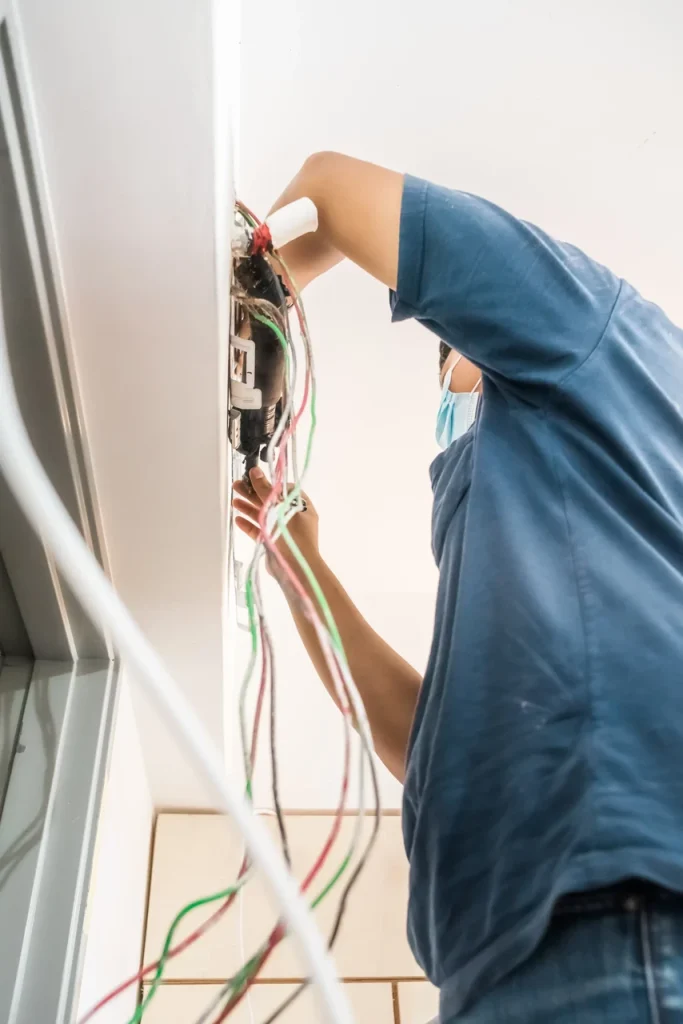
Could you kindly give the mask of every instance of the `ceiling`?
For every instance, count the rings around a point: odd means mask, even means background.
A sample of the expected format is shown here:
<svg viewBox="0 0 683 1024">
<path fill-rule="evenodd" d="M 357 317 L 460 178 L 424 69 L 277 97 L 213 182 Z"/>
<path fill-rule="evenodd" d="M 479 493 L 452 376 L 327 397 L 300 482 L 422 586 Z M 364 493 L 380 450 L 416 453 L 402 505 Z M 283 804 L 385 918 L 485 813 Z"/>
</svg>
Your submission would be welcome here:
<svg viewBox="0 0 683 1024">
<path fill-rule="evenodd" d="M 242 84 L 238 190 L 246 202 L 263 215 L 306 156 L 318 150 L 336 149 L 484 196 L 582 248 L 631 282 L 681 323 L 683 319 L 683 204 L 679 190 L 683 165 L 682 68 L 683 6 L 674 0 L 578 0 L 564 6 L 541 0 L 421 0 L 348 0 L 339 6 L 312 0 L 244 4 L 242 32 Z M 436 450 L 433 435 L 438 396 L 436 339 L 413 323 L 390 326 L 386 292 L 354 268 L 345 265 L 310 287 L 305 296 L 318 369 L 320 426 L 308 488 L 320 511 L 323 553 L 375 627 L 418 667 L 425 666 L 430 637 L 435 577 L 429 542 L 430 494 L 427 467 Z M 291 701 L 283 702 L 281 772 L 286 804 L 330 806 L 336 797 L 337 775 L 328 756 L 339 725 L 294 638 L 286 613 L 275 596 L 270 602 Z M 384 797 L 397 801 L 398 788 L 387 783 Z M 312 774 L 311 758 L 321 769 Z"/>
</svg>

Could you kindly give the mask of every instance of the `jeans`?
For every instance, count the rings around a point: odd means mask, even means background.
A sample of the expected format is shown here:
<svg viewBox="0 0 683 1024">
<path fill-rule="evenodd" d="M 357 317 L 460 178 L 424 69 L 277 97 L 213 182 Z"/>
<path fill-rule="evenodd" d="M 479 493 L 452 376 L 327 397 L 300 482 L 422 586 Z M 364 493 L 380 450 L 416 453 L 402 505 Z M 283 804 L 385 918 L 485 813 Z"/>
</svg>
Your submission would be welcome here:
<svg viewBox="0 0 683 1024">
<path fill-rule="evenodd" d="M 559 902 L 545 937 L 534 954 L 480 999 L 447 1024 L 632 1024 L 683 1024 L 683 897 L 647 883 L 634 881 L 594 893 L 572 894 Z"/>
</svg>

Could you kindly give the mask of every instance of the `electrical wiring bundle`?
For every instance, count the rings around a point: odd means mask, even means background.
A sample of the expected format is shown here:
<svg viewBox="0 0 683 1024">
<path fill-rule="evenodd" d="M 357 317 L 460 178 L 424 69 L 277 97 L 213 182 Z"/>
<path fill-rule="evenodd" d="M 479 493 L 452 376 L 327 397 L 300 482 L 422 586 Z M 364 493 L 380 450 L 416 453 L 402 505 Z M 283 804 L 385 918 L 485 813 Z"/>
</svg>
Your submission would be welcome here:
<svg viewBox="0 0 683 1024">
<path fill-rule="evenodd" d="M 350 673 L 342 641 L 323 592 L 290 531 L 291 520 L 305 508 L 302 489 L 311 458 L 316 426 L 316 381 L 312 348 L 305 312 L 295 284 L 273 241 L 278 234 L 238 203 L 239 224 L 233 251 L 233 329 L 230 348 L 230 441 L 243 460 L 245 483 L 260 458 L 267 463 L 272 487 L 259 512 L 259 534 L 246 575 L 245 598 L 249 621 L 250 653 L 239 696 L 239 721 L 245 781 L 243 798 L 234 790 L 196 714 L 109 584 L 53 490 L 31 446 L 17 406 L 3 332 L 0 341 L 0 469 L 88 613 L 110 635 L 137 682 L 144 686 L 215 794 L 218 806 L 230 815 L 245 838 L 245 853 L 236 880 L 221 891 L 195 900 L 180 910 L 169 927 L 160 956 L 100 1000 L 78 1023 L 86 1024 L 123 992 L 147 980 L 151 982 L 128 1024 L 141 1022 L 160 986 L 169 962 L 197 942 L 226 915 L 239 894 L 259 869 L 270 883 L 283 914 L 198 1019 L 195 1024 L 221 1024 L 245 996 L 279 944 L 290 932 L 299 938 L 310 977 L 266 1021 L 272 1024 L 311 981 L 318 985 L 330 1024 L 351 1024 L 350 1008 L 306 906 L 312 911 L 344 880 L 326 947 L 333 948 L 350 896 L 376 839 L 380 820 L 379 792 L 371 733 L 364 708 Z M 260 572 L 266 557 L 282 585 L 288 588 L 315 632 L 343 714 L 344 747 L 343 772 L 335 817 L 327 839 L 298 887 L 287 871 L 291 858 L 278 784 L 275 652 L 264 606 Z M 277 856 L 267 833 L 253 813 L 253 783 L 259 734 L 268 697 L 272 799 L 282 856 Z M 354 727 L 359 734 L 358 811 L 349 842 L 336 866 L 319 881 L 338 840 L 347 803 Z M 302 216 L 311 223 L 311 203 L 305 209 L 280 211 L 279 237 L 301 230 Z M 212 914 L 180 942 L 176 937 L 186 918 L 196 910 L 213 906 Z M 373 823 L 368 837 L 363 836 L 369 776 Z M 309 424 L 301 466 L 298 454 L 298 437 L 304 416 Z M 296 343 L 290 328 L 288 306 L 295 310 L 300 338 Z M 252 722 L 247 711 L 256 675 L 259 679 Z"/>
</svg>

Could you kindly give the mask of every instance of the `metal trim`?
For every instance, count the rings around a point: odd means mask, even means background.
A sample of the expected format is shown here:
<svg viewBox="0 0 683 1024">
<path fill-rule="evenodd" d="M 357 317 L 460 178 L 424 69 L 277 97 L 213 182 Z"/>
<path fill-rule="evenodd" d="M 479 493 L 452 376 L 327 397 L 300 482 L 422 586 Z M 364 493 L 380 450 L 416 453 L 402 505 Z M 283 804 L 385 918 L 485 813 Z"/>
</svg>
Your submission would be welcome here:
<svg viewBox="0 0 683 1024">
<path fill-rule="evenodd" d="M 72 665 L 56 662 L 36 662 L 21 730 L 22 753 L 15 760 L 0 828 L 0 965 L 0 1019 L 10 1024 L 34 1024 L 39 1021 L 69 1024 L 76 1009 L 85 934 L 83 926 L 118 689 L 118 671 L 114 664 L 94 661 Z"/>
</svg>

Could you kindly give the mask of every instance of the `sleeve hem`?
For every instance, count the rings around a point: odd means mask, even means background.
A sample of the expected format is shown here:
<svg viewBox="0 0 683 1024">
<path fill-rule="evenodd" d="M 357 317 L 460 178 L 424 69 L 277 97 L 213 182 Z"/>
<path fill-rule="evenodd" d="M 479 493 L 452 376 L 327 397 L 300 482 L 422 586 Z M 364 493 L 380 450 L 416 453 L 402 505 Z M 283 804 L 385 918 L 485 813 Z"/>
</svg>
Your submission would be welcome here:
<svg viewBox="0 0 683 1024">
<path fill-rule="evenodd" d="M 392 294 L 392 321 L 401 320 L 413 315 L 415 310 L 419 308 L 425 244 L 425 216 L 429 184 L 425 181 L 406 175 L 404 181 L 404 186 L 402 199 L 399 244 L 398 278 L 396 292 Z"/>
</svg>

